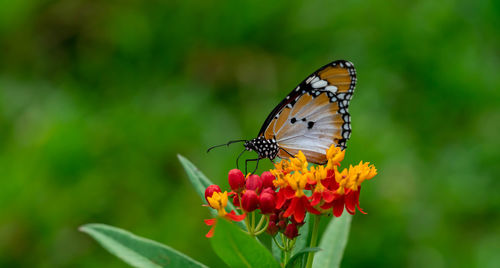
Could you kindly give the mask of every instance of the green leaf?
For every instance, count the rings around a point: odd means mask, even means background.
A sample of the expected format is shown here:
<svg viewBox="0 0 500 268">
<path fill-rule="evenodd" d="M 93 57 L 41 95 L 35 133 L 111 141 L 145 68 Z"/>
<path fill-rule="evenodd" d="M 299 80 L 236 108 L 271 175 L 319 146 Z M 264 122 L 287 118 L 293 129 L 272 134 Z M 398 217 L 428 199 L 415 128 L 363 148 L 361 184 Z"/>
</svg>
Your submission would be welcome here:
<svg viewBox="0 0 500 268">
<path fill-rule="evenodd" d="M 79 230 L 88 234 L 101 244 L 108 251 L 133 267 L 208 267 L 177 251 L 167 246 L 151 240 L 137 236 L 125 230 L 103 224 L 87 224 L 79 228 Z"/>
<path fill-rule="evenodd" d="M 299 235 L 296 240 L 295 245 L 293 249 L 292 254 L 296 254 L 308 246 L 308 240 L 310 227 L 310 223 L 309 221 L 310 217 L 310 213 L 306 213 L 305 219 L 305 223 L 299 230 Z"/>
<path fill-rule="evenodd" d="M 205 189 L 209 186 L 215 184 L 209 180 L 198 168 L 182 155 L 178 154 L 178 158 L 185 170 L 191 183 L 195 189 L 195 190 L 201 198 L 203 202 L 206 202 L 205 197 Z M 228 202 L 227 208 L 229 211 L 234 210 L 237 215 L 238 213 L 236 209 L 231 202 Z M 242 221 L 237 223 L 242 229 L 246 230 L 246 226 Z M 214 209 L 210 209 L 212 216 L 217 217 L 218 213 Z"/>
<path fill-rule="evenodd" d="M 213 248 L 217 255 L 230 267 L 274 267 L 279 268 L 280 266 L 269 251 L 255 239 L 246 234 L 239 228 L 235 225 L 222 218 L 218 218 L 215 230 L 214 235 L 210 240 Z"/>
<path fill-rule="evenodd" d="M 342 259 L 343 253 L 347 243 L 350 227 L 352 216 L 346 213 L 338 218 L 333 218 L 328 225 L 322 237 L 320 244 L 321 251 L 315 254 L 313 265 L 314 268 L 331 267 L 339 267 Z"/>
<path fill-rule="evenodd" d="M 304 267 L 306 263 L 307 257 L 309 252 L 316 252 L 321 250 L 320 248 L 316 247 L 314 248 L 304 248 L 299 251 L 294 255 L 290 259 L 286 265 L 285 268 L 289 268 Z"/>
</svg>

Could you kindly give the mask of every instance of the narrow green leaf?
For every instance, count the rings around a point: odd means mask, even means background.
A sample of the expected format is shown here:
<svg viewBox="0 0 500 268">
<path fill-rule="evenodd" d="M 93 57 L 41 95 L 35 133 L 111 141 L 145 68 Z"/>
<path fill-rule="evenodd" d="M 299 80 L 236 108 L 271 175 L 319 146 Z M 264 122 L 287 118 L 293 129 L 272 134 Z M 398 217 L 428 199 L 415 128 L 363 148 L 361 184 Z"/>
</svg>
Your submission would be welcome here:
<svg viewBox="0 0 500 268">
<path fill-rule="evenodd" d="M 189 179 L 195 190 L 201 198 L 203 202 L 206 202 L 205 197 L 205 189 L 209 186 L 215 184 L 209 180 L 198 168 L 182 155 L 178 154 L 178 158 L 185 170 L 187 174 Z M 231 202 L 228 202 L 227 208 L 229 211 L 234 210 L 238 214 L 235 208 Z M 246 225 L 242 222 L 238 222 L 238 225 L 246 231 Z M 212 216 L 217 217 L 217 213 L 214 209 L 210 209 Z"/>
<path fill-rule="evenodd" d="M 296 253 L 296 254 L 292 256 L 286 265 L 285 268 L 294 268 L 301 267 L 305 266 L 306 260 L 309 252 L 317 252 L 321 250 L 320 248 L 316 247 L 314 248 L 304 248 Z"/>
<path fill-rule="evenodd" d="M 238 227 L 222 218 L 218 218 L 215 230 L 214 235 L 210 240 L 216 254 L 230 267 L 274 267 L 279 268 L 280 266 L 269 251 L 255 239 L 246 234 Z"/>
<path fill-rule="evenodd" d="M 204 202 L 205 200 L 204 194 L 205 190 L 208 186 L 213 184 L 198 168 L 187 159 L 181 155 L 177 154 L 178 158 L 185 170 L 187 174 L 190 181 L 198 194 L 202 199 Z"/>
<path fill-rule="evenodd" d="M 352 216 L 347 213 L 343 213 L 345 214 L 338 218 L 333 218 L 328 225 L 322 237 L 320 244 L 321 251 L 315 254 L 313 265 L 314 268 L 331 267 L 339 267 L 342 259 L 344 250 L 347 244 L 350 227 Z"/>
<path fill-rule="evenodd" d="M 292 254 L 296 254 L 308 246 L 308 240 L 309 236 L 310 224 L 309 220 L 310 218 L 310 213 L 306 213 L 305 219 L 305 223 L 299 230 L 299 235 L 296 240 L 295 245 L 293 249 Z"/>
<path fill-rule="evenodd" d="M 87 224 L 79 228 L 79 230 L 88 234 L 92 237 L 111 253 L 130 265 L 134 267 L 208 267 L 177 251 L 167 246 L 151 240 L 137 236 L 125 230 L 103 224 Z"/>
</svg>

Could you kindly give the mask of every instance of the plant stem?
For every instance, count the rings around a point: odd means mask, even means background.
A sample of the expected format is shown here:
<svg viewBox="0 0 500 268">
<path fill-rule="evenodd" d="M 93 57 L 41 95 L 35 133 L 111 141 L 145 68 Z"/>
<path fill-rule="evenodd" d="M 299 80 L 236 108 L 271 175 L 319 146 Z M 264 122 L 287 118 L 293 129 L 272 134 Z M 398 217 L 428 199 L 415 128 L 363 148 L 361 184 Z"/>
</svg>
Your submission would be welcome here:
<svg viewBox="0 0 500 268">
<path fill-rule="evenodd" d="M 253 213 L 252 211 L 251 217 L 252 215 L 251 225 L 252 229 L 252 233 L 254 233 L 255 229 L 255 216 L 256 218 L 255 214 L 255 210 Z"/>
<path fill-rule="evenodd" d="M 311 237 L 310 248 L 313 248 L 317 246 L 317 242 L 319 227 L 320 217 L 322 216 L 318 215 L 315 215 L 313 222 L 313 226 L 312 233 Z M 315 252 L 310 251 L 308 255 L 308 259 L 307 261 L 306 268 L 311 268 L 312 266 L 313 261 Z"/>
<path fill-rule="evenodd" d="M 265 220 L 267 220 L 268 216 L 264 215 L 262 215 L 259 221 L 259 222 L 255 228 L 256 232 L 259 232 L 261 227 Z"/>
<path fill-rule="evenodd" d="M 269 223 L 268 217 L 266 215 L 266 223 L 262 229 L 256 231 L 255 236 L 256 234 L 256 236 L 261 234 L 266 231 L 267 228 Z M 258 227 L 255 229 L 258 229 L 259 228 L 261 224 L 259 223 Z"/>
<path fill-rule="evenodd" d="M 287 262 L 288 263 L 290 255 L 289 257 L 289 241 L 287 238 L 284 242 L 285 246 L 284 255 L 283 266 L 286 266 Z"/>
<path fill-rule="evenodd" d="M 274 242 L 278 247 L 281 251 L 284 251 L 285 250 L 284 246 L 283 246 L 276 240 L 276 236 L 273 236 L 272 238 Z"/>
<path fill-rule="evenodd" d="M 250 225 L 249 219 L 248 219 L 250 215 L 247 212 L 245 219 L 244 217 L 245 224 L 247 228 L 249 234 L 252 235 L 253 233 L 253 232 Z"/>
</svg>

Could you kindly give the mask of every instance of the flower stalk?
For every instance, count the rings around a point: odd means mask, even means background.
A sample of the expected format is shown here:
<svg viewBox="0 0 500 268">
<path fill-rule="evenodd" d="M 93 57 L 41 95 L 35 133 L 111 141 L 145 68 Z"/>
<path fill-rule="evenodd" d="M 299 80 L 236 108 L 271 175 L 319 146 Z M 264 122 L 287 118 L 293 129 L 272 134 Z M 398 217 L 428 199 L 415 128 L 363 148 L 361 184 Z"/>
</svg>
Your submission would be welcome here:
<svg viewBox="0 0 500 268">
<path fill-rule="evenodd" d="M 313 248 L 317 246 L 317 242 L 319 230 L 320 215 L 315 215 L 315 217 L 313 219 L 313 227 L 311 237 L 310 248 Z M 315 253 L 316 252 L 312 251 L 308 253 L 306 268 L 311 268 L 312 266 L 313 261 Z"/>
</svg>

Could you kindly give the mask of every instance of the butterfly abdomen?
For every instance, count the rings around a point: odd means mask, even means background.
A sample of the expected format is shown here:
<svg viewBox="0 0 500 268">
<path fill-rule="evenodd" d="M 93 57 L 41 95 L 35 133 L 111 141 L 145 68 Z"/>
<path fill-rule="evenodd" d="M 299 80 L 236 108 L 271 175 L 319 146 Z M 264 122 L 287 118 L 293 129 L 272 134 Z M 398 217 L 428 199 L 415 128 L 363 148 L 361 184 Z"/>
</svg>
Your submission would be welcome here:
<svg viewBox="0 0 500 268">
<path fill-rule="evenodd" d="M 251 151 L 255 151 L 259 156 L 259 158 L 265 158 L 274 159 L 277 155 L 279 151 L 279 148 L 275 139 L 274 138 L 270 139 L 266 139 L 264 136 L 260 136 L 256 138 L 246 142 L 244 145 L 246 150 Z"/>
</svg>

